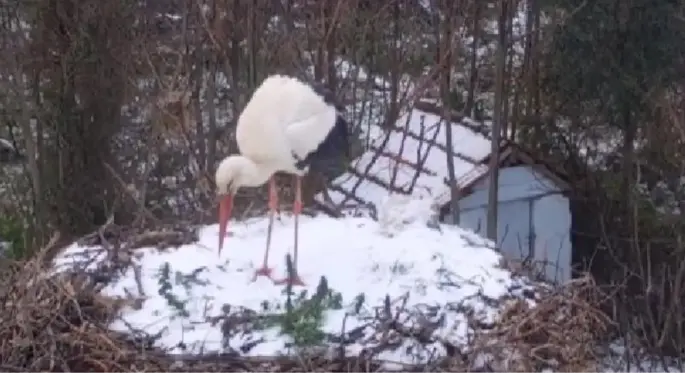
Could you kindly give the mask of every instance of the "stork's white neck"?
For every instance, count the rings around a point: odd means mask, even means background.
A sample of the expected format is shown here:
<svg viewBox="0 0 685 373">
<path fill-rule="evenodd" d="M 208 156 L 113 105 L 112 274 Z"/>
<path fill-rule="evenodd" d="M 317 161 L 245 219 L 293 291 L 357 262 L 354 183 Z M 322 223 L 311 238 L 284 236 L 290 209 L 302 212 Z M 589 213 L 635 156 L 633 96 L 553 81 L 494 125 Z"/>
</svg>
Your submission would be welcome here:
<svg viewBox="0 0 685 373">
<path fill-rule="evenodd" d="M 272 176 L 273 170 L 265 165 L 258 164 L 249 158 L 242 156 L 237 156 L 239 159 L 242 166 L 243 176 L 240 185 L 247 187 L 257 187 L 266 183 L 268 179 Z"/>
<path fill-rule="evenodd" d="M 241 155 L 234 155 L 226 158 L 220 163 L 216 173 L 216 182 L 219 192 L 227 192 L 224 189 L 230 185 L 234 192 L 240 187 L 256 187 L 264 185 L 274 172 L 273 168 L 258 164 L 249 158 Z"/>
</svg>

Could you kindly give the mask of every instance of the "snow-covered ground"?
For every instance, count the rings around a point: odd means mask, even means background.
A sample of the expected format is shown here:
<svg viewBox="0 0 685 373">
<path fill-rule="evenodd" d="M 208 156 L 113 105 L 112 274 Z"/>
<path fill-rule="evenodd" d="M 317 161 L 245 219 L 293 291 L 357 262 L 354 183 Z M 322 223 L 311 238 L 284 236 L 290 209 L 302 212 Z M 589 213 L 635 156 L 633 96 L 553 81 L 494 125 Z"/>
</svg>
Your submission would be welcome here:
<svg viewBox="0 0 685 373">
<path fill-rule="evenodd" d="M 266 218 L 255 218 L 240 222 L 232 221 L 222 255 L 217 257 L 217 225 L 201 227 L 198 243 L 171 249 L 142 248 L 135 251 L 133 266 L 104 290 L 107 295 L 144 299 L 142 307 L 126 309 L 121 319 L 110 326 L 115 330 L 128 330 L 130 325 L 151 334 L 161 333 L 160 344 L 174 352 L 232 351 L 244 355 L 275 355 L 288 353 L 291 348 L 313 343 L 320 346 L 340 346 L 342 334 L 348 353 L 355 354 L 369 348 L 381 348 L 380 359 L 402 363 L 415 363 L 444 354 L 442 341 L 458 344 L 467 343 L 470 330 L 466 318 L 490 320 L 497 315 L 497 298 L 521 295 L 528 286 L 499 267 L 500 256 L 479 236 L 454 226 L 434 225 L 410 200 L 388 203 L 378 222 L 365 217 L 330 218 L 322 216 L 301 218 L 299 271 L 307 286 L 293 289 L 292 302 L 297 315 L 292 331 L 284 331 L 287 295 L 283 286 L 277 286 L 264 277 L 252 282 L 254 269 L 261 264 L 267 227 Z M 285 256 L 293 246 L 293 218 L 283 214 L 274 225 L 271 264 L 277 278 L 285 274 Z M 102 261 L 106 255 L 102 248 L 73 245 L 67 249 L 54 261 L 58 270 L 74 268 L 95 257 Z M 419 342 L 414 339 L 376 335 L 384 316 L 395 319 L 406 328 L 435 329 L 429 336 L 431 343 Z M 319 327 L 311 326 L 318 314 L 312 304 L 323 310 Z M 319 303 L 308 301 L 317 292 L 321 296 Z M 390 348 L 388 338 L 403 341 Z"/>
</svg>

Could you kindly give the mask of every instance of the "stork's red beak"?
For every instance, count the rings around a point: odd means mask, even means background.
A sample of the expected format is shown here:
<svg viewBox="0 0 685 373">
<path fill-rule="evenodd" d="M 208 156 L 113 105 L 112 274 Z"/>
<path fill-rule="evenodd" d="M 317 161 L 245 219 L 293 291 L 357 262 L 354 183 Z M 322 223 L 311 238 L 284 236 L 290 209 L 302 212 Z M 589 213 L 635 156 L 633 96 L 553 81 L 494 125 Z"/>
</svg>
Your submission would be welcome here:
<svg viewBox="0 0 685 373">
<path fill-rule="evenodd" d="M 220 256 L 223 245 L 224 240 L 226 236 L 227 226 L 229 219 L 230 219 L 233 205 L 233 194 L 229 194 L 220 197 L 219 204 L 219 243 L 218 252 Z"/>
</svg>

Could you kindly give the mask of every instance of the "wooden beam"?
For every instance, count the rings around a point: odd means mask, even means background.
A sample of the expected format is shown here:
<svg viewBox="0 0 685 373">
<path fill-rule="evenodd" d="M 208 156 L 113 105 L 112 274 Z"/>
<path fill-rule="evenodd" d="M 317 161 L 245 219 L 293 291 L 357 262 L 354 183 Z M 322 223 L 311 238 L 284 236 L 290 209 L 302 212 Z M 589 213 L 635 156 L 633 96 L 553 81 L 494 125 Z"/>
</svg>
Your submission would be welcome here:
<svg viewBox="0 0 685 373">
<path fill-rule="evenodd" d="M 387 151 L 379 149 L 371 145 L 370 150 L 372 151 L 380 153 L 380 155 L 390 159 L 401 164 L 409 166 L 416 170 L 429 176 L 437 176 L 437 173 L 431 170 L 424 168 L 420 168 L 418 164 L 405 159 L 400 156 L 396 154 L 393 154 Z"/>
<path fill-rule="evenodd" d="M 328 188 L 332 190 L 342 194 L 347 198 L 345 199 L 351 199 L 360 204 L 361 204 L 365 205 L 369 203 L 359 197 L 353 193 L 344 189 L 338 185 L 332 184 Z"/>
<path fill-rule="evenodd" d="M 441 144 L 437 142 L 433 142 L 427 139 L 423 139 L 418 135 L 410 131 L 407 131 L 407 136 L 417 141 L 422 141 L 431 144 L 442 151 L 448 154 L 448 150 L 445 145 Z M 463 154 L 459 152 L 451 151 L 452 155 L 474 165 L 480 164 L 482 162 L 479 160 L 477 160 L 469 156 Z M 399 129 L 398 132 L 403 130 Z"/>
<path fill-rule="evenodd" d="M 317 209 L 334 218 L 339 218 L 343 215 L 342 214 L 340 210 L 327 204 L 321 202 L 316 199 L 314 199 L 313 203 L 316 209 Z"/>
<path fill-rule="evenodd" d="M 462 126 L 489 139 L 490 139 L 490 132 L 488 127 L 484 125 L 477 126 L 465 121 L 466 116 L 461 112 L 454 110 L 448 110 L 448 117 L 443 119 Z M 444 116 L 444 109 L 434 102 L 419 101 L 414 104 L 414 108 L 443 118 Z"/>
<path fill-rule="evenodd" d="M 365 175 L 361 172 L 351 167 L 348 172 L 352 173 L 359 178 L 368 180 L 380 186 L 385 189 L 393 192 L 405 194 L 409 194 L 409 192 L 401 188 L 394 186 L 389 185 L 389 184 L 381 179 L 377 176 L 369 173 L 365 174 Z"/>
</svg>

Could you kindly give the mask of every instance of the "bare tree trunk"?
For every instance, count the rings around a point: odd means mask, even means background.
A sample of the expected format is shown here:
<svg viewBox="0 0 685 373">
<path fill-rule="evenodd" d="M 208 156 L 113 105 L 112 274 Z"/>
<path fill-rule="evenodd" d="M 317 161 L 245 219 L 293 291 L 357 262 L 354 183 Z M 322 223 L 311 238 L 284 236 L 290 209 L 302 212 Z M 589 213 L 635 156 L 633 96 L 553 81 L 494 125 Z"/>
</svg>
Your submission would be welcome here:
<svg viewBox="0 0 685 373">
<path fill-rule="evenodd" d="M 514 53 L 506 53 L 508 60 L 504 73 L 504 92 L 503 97 L 505 98 L 502 103 L 503 106 L 502 111 L 502 119 L 500 131 L 503 137 L 507 139 L 511 118 L 511 113 L 510 106 L 511 102 L 509 98 L 511 95 L 514 84 L 513 67 Z M 512 20 L 515 18 L 517 11 L 517 0 L 508 0 L 512 2 L 508 6 L 509 10 L 506 21 L 507 23 L 507 33 L 505 37 L 507 43 L 506 52 L 512 50 L 509 45 L 511 42 L 513 48 L 513 24 Z"/>
<path fill-rule="evenodd" d="M 472 28 L 472 36 L 473 38 L 471 47 L 470 66 L 470 79 L 464 113 L 468 116 L 473 116 L 473 109 L 475 105 L 475 92 L 477 91 L 478 77 L 478 68 L 477 61 L 478 63 L 477 53 L 480 40 L 480 23 L 482 3 L 481 1 L 474 1 L 474 10 Z"/>
<path fill-rule="evenodd" d="M 30 248 L 39 246 L 47 228 L 43 222 L 46 222 L 41 173 L 42 168 L 39 162 L 39 156 L 42 152 L 41 132 L 37 122 L 33 128 L 32 109 L 40 107 L 40 101 L 41 93 L 39 84 L 40 74 L 40 68 L 35 68 L 26 75 L 22 67 L 26 62 L 20 46 L 29 41 L 22 35 L 27 31 L 21 21 L 22 17 L 18 14 L 22 9 L 7 7 L 1 10 L 3 27 L 0 42 L 7 49 L 3 58 L 0 62 L 5 69 L 6 75 L 2 76 L 5 90 L 0 95 L 2 99 L 3 113 L 12 117 L 11 122 L 16 122 L 19 126 L 26 151 L 25 155 L 28 165 L 28 178 L 31 184 L 30 196 L 31 214 L 25 216 L 29 223 L 29 229 L 24 233 L 26 248 Z M 16 125 L 7 123 L 10 137 L 14 140 L 13 130 Z M 11 92 L 12 99 L 7 98 Z M 12 28 L 17 32 L 9 32 Z"/>
<path fill-rule="evenodd" d="M 323 81 L 327 70 L 325 67 L 326 58 L 325 57 L 326 46 L 324 41 L 326 32 L 326 14 L 327 2 L 323 1 L 319 3 L 316 26 L 316 36 L 314 39 L 316 44 L 316 48 L 314 70 L 315 79 L 318 83 Z"/>
<path fill-rule="evenodd" d="M 242 48 L 240 44 L 241 40 L 236 23 L 242 16 L 240 9 L 235 3 L 232 9 L 231 36 L 229 61 L 232 81 L 231 87 L 233 107 L 233 112 L 237 115 L 244 105 L 245 98 L 241 96 L 240 81 L 241 74 L 240 70 L 242 67 L 241 60 Z M 233 122 L 237 122 L 236 117 Z"/>
<path fill-rule="evenodd" d="M 257 86 L 258 75 L 257 72 L 257 54 L 259 49 L 257 35 L 257 4 L 253 2 L 249 2 L 247 9 L 247 23 L 248 59 L 248 91 L 252 92 Z"/>
<path fill-rule="evenodd" d="M 533 13 L 535 0 L 526 0 L 526 22 L 525 35 L 524 58 L 523 66 L 525 79 L 525 115 L 531 115 L 533 106 L 534 95 L 533 80 L 533 48 L 534 40 L 533 27 L 535 23 Z"/>
<path fill-rule="evenodd" d="M 209 56 L 205 56 L 205 51 L 201 50 L 196 50 L 194 54 L 194 67 L 190 67 L 192 70 L 192 81 L 193 85 L 192 102 L 188 104 L 192 111 L 193 119 L 196 123 L 196 137 L 194 141 L 197 151 L 197 165 L 203 172 L 206 168 L 207 163 L 204 125 L 203 120 L 202 89 L 204 85 L 204 59 Z"/>
<path fill-rule="evenodd" d="M 491 139 L 490 170 L 487 218 L 487 237 L 496 242 L 497 240 L 498 208 L 499 155 L 501 130 L 503 117 L 504 85 L 507 43 L 506 36 L 507 31 L 506 26 L 506 21 L 508 17 L 508 0 L 499 0 L 498 40 L 498 44 L 496 57 L 495 98 Z"/>
<path fill-rule="evenodd" d="M 400 26 L 401 18 L 399 1 L 395 1 L 393 8 L 393 42 L 390 71 L 390 92 L 389 113 L 392 113 L 385 118 L 389 119 L 384 123 L 386 128 L 390 128 L 394 126 L 399 116 L 399 87 L 400 73 L 399 69 L 400 65 L 400 47 L 398 41 L 401 37 L 401 33 Z"/>
<path fill-rule="evenodd" d="M 206 159 L 206 169 L 211 169 L 217 161 L 217 138 L 216 97 L 217 83 L 216 85 L 217 72 L 219 64 L 216 57 L 211 57 L 209 80 L 207 90 L 208 129 L 206 139 L 207 148 Z"/>
<path fill-rule="evenodd" d="M 49 48 L 57 57 L 46 72 L 51 94 L 46 100 L 47 126 L 58 141 L 44 160 L 50 164 L 45 170 L 52 175 L 43 178 L 42 188 L 56 204 L 51 208 L 54 225 L 63 233 L 77 235 L 88 232 L 112 218 L 124 221 L 131 219 L 132 212 L 125 209 L 116 209 L 119 201 L 115 178 L 110 170 L 118 167 L 111 146 L 111 140 L 120 128 L 121 120 L 121 108 L 125 100 L 125 93 L 132 68 L 128 59 L 133 50 L 132 36 L 133 17 L 137 4 L 133 1 L 99 3 L 82 0 L 51 0 L 41 3 L 39 28 L 45 32 L 33 40 L 36 48 Z M 73 50 L 88 51 L 86 56 L 74 55 Z"/>
<path fill-rule="evenodd" d="M 24 140 L 27 153 L 26 156 L 28 161 L 33 191 L 34 203 L 36 203 L 36 207 L 40 206 L 40 202 L 42 193 L 40 179 L 40 172 L 37 159 L 38 157 L 38 148 L 35 139 L 34 132 L 31 126 L 31 116 L 25 104 L 21 104 L 19 107 L 21 111 L 20 120 L 20 127 L 22 132 L 22 136 Z M 14 79 L 17 86 L 16 90 L 18 94 L 22 94 L 22 99 L 25 91 L 26 83 L 22 73 L 17 66 L 14 76 Z"/>
<path fill-rule="evenodd" d="M 632 118 L 631 108 L 627 107 L 624 107 L 621 114 L 622 125 L 624 133 L 624 139 L 621 150 L 622 156 L 622 178 L 621 197 L 625 203 L 627 210 L 626 216 L 629 218 L 632 216 L 631 212 L 634 200 L 633 195 L 633 187 L 635 180 L 634 166 L 635 162 L 634 151 L 634 143 L 637 136 L 637 125 Z"/>
<path fill-rule="evenodd" d="M 534 32 L 532 51 L 532 77 L 531 81 L 532 85 L 531 89 L 534 91 L 533 100 L 534 114 L 537 119 L 541 116 L 541 109 L 540 84 L 540 60 L 539 56 L 540 32 L 540 18 L 541 12 L 539 0 L 529 0 L 533 2 Z"/>
<path fill-rule="evenodd" d="M 445 15 L 438 40 L 439 46 L 437 60 L 445 63 L 444 68 L 441 69 L 439 90 L 443 106 L 443 116 L 442 120 L 445 127 L 445 143 L 448 150 L 446 153 L 446 160 L 448 172 L 448 181 L 451 193 L 450 197 L 450 212 L 453 224 L 459 224 L 460 220 L 459 201 L 459 192 L 455 172 L 454 157 L 453 159 L 454 146 L 452 140 L 452 125 L 450 111 L 451 70 L 453 58 L 452 54 L 454 49 L 452 45 L 453 35 L 456 28 L 454 11 L 456 7 L 455 2 L 448 0 L 444 0 L 442 9 Z"/>
<path fill-rule="evenodd" d="M 43 196 L 41 182 L 41 174 L 38 161 L 38 157 L 41 152 L 39 147 L 31 125 L 32 119 L 25 104 L 20 105 L 21 111 L 20 122 L 20 126 L 26 149 L 29 168 L 29 172 L 31 176 L 32 188 L 33 219 L 31 226 L 33 230 L 29 238 L 33 241 L 26 240 L 26 247 L 35 247 L 40 244 L 40 240 L 46 233 L 46 228 L 44 224 L 46 220 L 43 202 Z M 19 70 L 15 76 L 15 80 L 19 87 L 24 87 L 24 80 Z M 38 137 L 42 136 L 42 131 L 37 133 Z"/>
<path fill-rule="evenodd" d="M 337 2 L 332 1 L 328 1 L 326 8 L 326 30 L 325 35 L 327 78 L 327 85 L 331 92 L 335 92 L 337 85 L 337 79 L 335 62 L 337 42 L 336 37 L 337 22 L 336 17 L 335 10 Z"/>
</svg>

